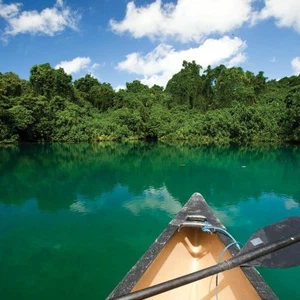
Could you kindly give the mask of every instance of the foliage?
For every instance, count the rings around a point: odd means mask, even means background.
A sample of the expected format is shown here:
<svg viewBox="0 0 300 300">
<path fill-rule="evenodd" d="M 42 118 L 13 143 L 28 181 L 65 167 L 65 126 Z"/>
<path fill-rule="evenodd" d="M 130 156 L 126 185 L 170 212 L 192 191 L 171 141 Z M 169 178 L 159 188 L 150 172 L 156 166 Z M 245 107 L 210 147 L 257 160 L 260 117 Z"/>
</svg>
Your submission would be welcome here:
<svg viewBox="0 0 300 300">
<path fill-rule="evenodd" d="M 286 108 L 286 114 L 285 119 L 284 121 L 285 125 L 284 127 L 287 140 L 298 142 L 300 141 L 300 85 L 298 85 L 290 90 L 285 100 Z"/>
<path fill-rule="evenodd" d="M 32 91 L 34 96 L 40 96 L 38 95 L 46 96 L 46 98 L 50 100 L 54 96 L 58 95 L 63 97 L 68 100 L 73 100 L 74 92 L 72 82 L 72 77 L 66 74 L 62 68 L 56 69 L 58 70 L 54 69 L 48 63 L 41 65 L 36 65 L 31 68 L 30 75 L 30 82 L 32 87 Z"/>
<path fill-rule="evenodd" d="M 7 72 L 9 73 L 1 74 L 0 72 L 0 98 L 5 97 L 16 97 L 21 95 L 22 93 L 22 81 L 17 74 L 11 73 L 13 72 Z"/>
<path fill-rule="evenodd" d="M 166 87 L 166 92 L 170 93 L 172 99 L 173 104 L 178 105 L 184 105 L 191 109 L 195 108 L 199 108 L 204 105 L 201 103 L 202 97 L 201 98 L 202 83 L 202 79 L 200 75 L 200 71 L 202 67 L 198 65 L 194 61 L 191 63 L 184 61 L 182 66 L 183 66 L 182 70 L 178 73 L 174 75 L 168 83 Z"/>
<path fill-rule="evenodd" d="M 0 74 L 0 143 L 23 142 L 94 141 L 136 139 L 171 140 L 184 140 L 220 144 L 235 142 L 245 144 L 251 143 L 300 142 L 300 76 L 294 76 L 268 81 L 263 72 L 256 74 L 236 67 L 228 68 L 223 65 L 213 68 L 209 65 L 205 71 L 193 61 L 189 62 L 184 61 L 181 70 L 171 78 L 165 89 L 156 85 L 150 88 L 137 80 L 126 84 L 126 89 L 115 91 L 109 83 L 102 83 L 89 74 L 73 82 L 71 77 L 62 69 L 54 69 L 48 63 L 31 67 L 29 80 L 21 80 L 18 75 L 11 72 Z"/>
</svg>

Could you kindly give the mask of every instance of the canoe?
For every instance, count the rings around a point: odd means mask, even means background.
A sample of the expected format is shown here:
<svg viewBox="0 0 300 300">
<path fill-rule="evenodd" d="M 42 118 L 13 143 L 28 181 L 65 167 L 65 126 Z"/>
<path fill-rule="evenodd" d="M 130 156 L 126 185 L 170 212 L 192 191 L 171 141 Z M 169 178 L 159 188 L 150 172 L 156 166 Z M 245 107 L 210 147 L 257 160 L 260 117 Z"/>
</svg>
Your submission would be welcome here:
<svg viewBox="0 0 300 300">
<path fill-rule="evenodd" d="M 221 230 L 215 231 L 212 235 L 203 230 L 208 223 L 211 227 L 226 229 L 214 214 L 200 193 L 195 193 L 172 221 L 168 225 L 159 237 L 155 241 L 141 258 L 132 268 L 112 292 L 107 299 L 114 299 L 133 292 L 141 290 L 178 277 L 192 273 L 217 264 L 220 260 L 224 261 L 232 257 L 239 251 L 238 245 L 232 243 L 232 238 L 225 234 Z M 217 299 L 278 299 L 272 290 L 262 278 L 255 268 L 251 267 L 239 267 L 218 274 L 218 283 L 216 289 L 216 275 L 207 277 L 203 279 L 156 295 L 149 298 L 157 300 L 164 299 L 176 300 L 191 299 L 204 300 Z"/>
</svg>

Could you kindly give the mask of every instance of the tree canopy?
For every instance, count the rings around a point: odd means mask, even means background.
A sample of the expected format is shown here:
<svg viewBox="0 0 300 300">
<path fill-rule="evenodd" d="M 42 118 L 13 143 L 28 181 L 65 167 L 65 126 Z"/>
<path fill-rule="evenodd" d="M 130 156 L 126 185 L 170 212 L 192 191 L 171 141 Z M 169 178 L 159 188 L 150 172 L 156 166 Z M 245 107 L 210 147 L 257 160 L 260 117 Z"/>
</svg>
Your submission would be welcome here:
<svg viewBox="0 0 300 300">
<path fill-rule="evenodd" d="M 181 70 L 170 79 L 165 88 L 155 85 L 151 88 L 137 80 L 126 84 L 126 89 L 115 91 L 109 83 L 101 82 L 89 74 L 74 81 L 63 69 L 54 69 L 49 64 L 35 65 L 31 68 L 29 80 L 21 80 L 17 74 L 11 72 L 0 74 L 0 143 L 25 142 L 92 141 L 133 139 L 176 140 L 194 140 L 204 143 L 227 143 L 231 142 L 246 143 L 268 142 L 293 143 L 300 143 L 300 76 L 285 77 L 277 81 L 267 79 L 262 71 L 256 74 L 238 67 L 227 68 L 224 64 L 213 68 L 209 65 L 205 70 L 194 61 L 190 62 L 184 61 Z"/>
</svg>

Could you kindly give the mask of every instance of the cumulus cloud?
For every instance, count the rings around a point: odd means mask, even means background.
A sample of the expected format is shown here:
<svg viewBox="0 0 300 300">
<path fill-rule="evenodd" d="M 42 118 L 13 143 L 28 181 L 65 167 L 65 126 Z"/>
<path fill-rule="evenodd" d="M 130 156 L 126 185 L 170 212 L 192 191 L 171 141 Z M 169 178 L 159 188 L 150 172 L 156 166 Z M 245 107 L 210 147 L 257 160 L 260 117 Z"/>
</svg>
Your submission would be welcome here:
<svg viewBox="0 0 300 300">
<path fill-rule="evenodd" d="M 79 73 L 80 72 L 85 70 L 86 71 L 90 73 L 93 73 L 93 69 L 94 70 L 100 66 L 99 64 L 95 63 L 92 64 L 91 59 L 88 57 L 77 57 L 70 61 L 62 61 L 54 67 L 57 68 L 55 69 L 62 68 L 64 69 L 66 73 L 71 74 Z"/>
<path fill-rule="evenodd" d="M 266 6 L 262 10 L 254 14 L 253 15 L 253 23 L 257 23 L 259 21 L 266 20 L 264 19 L 274 18 L 278 27 L 286 27 L 293 28 L 300 33 L 300 0 L 284 0 L 286 1 L 278 0 L 264 0 Z"/>
<path fill-rule="evenodd" d="M 76 30 L 79 16 L 67 6 L 65 4 L 62 0 L 57 0 L 52 8 L 46 8 L 40 12 L 35 10 L 29 11 L 21 11 L 22 5 L 19 3 L 5 4 L 0 0 L 0 16 L 6 21 L 7 25 L 4 31 L 4 36 L 23 34 L 29 34 L 36 35 L 38 34 L 52 36 L 59 32 L 63 31 L 64 29 L 69 28 Z"/>
<path fill-rule="evenodd" d="M 166 85 L 168 81 L 173 75 L 181 70 L 183 60 L 190 61 L 194 60 L 204 68 L 210 65 L 224 64 L 228 66 L 231 66 L 239 64 L 245 61 L 246 57 L 244 51 L 246 47 L 246 43 L 237 37 L 233 38 L 226 36 L 219 39 L 207 39 L 203 44 L 198 47 L 185 50 L 176 51 L 172 46 L 165 44 L 161 44 L 158 46 L 151 52 L 145 55 L 138 53 L 132 53 L 127 55 L 125 60 L 121 62 L 117 65 L 117 69 L 142 76 L 143 77 L 142 82 L 150 86 L 157 84 L 162 86 Z"/>
<path fill-rule="evenodd" d="M 20 3 L 4 4 L 3 4 L 2 0 L 0 0 L 0 17 L 4 18 L 5 19 L 11 18 L 15 16 L 19 13 L 19 10 L 21 5 Z"/>
<path fill-rule="evenodd" d="M 291 62 L 292 67 L 295 75 L 300 75 L 300 57 L 295 57 Z"/>
<path fill-rule="evenodd" d="M 126 16 L 122 21 L 110 20 L 110 25 L 113 31 L 120 34 L 127 32 L 131 34 L 136 38 L 147 37 L 161 39 L 172 38 L 184 42 L 194 41 L 198 42 L 204 37 L 210 34 L 223 34 L 240 27 L 247 21 L 250 20 L 252 11 L 251 4 L 254 0 L 178 0 L 176 4 L 173 3 L 163 4 L 161 0 L 156 0 L 150 4 L 138 7 L 132 1 L 127 4 Z"/>
</svg>

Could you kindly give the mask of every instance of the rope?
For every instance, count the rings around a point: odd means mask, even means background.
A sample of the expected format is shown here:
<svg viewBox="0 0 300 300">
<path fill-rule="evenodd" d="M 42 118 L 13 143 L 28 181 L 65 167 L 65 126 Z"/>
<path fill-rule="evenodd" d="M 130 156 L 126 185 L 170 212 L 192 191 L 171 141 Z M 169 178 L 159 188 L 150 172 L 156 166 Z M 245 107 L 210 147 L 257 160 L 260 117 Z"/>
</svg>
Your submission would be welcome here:
<svg viewBox="0 0 300 300">
<path fill-rule="evenodd" d="M 239 244 L 242 245 L 242 243 L 238 242 L 235 240 L 234 241 L 226 246 L 222 251 L 218 260 L 218 265 L 222 260 L 223 256 L 227 249 L 228 250 L 231 246 L 236 245 L 237 245 L 238 248 L 241 249 L 239 245 Z M 218 300 L 218 277 L 219 273 L 217 273 L 216 276 L 216 300 Z"/>
<path fill-rule="evenodd" d="M 222 233 L 226 235 L 231 238 L 232 241 L 236 242 L 236 241 L 233 236 L 224 229 L 219 227 L 213 226 L 209 223 L 206 220 L 205 225 L 202 229 L 205 233 L 211 233 L 211 230 L 214 230 Z M 240 251 L 240 249 L 241 249 L 239 245 L 237 245 Z"/>
<path fill-rule="evenodd" d="M 224 254 L 231 246 L 236 245 L 240 251 L 241 247 L 239 246 L 242 245 L 240 242 L 236 241 L 234 237 L 224 229 L 219 227 L 213 226 L 209 223 L 206 220 L 205 225 L 202 229 L 204 233 L 212 233 L 211 229 L 222 233 L 230 237 L 233 242 L 227 245 L 222 251 L 218 260 L 218 264 L 221 262 Z M 218 274 L 220 273 L 217 273 L 216 276 L 216 300 L 218 300 Z"/>
</svg>

